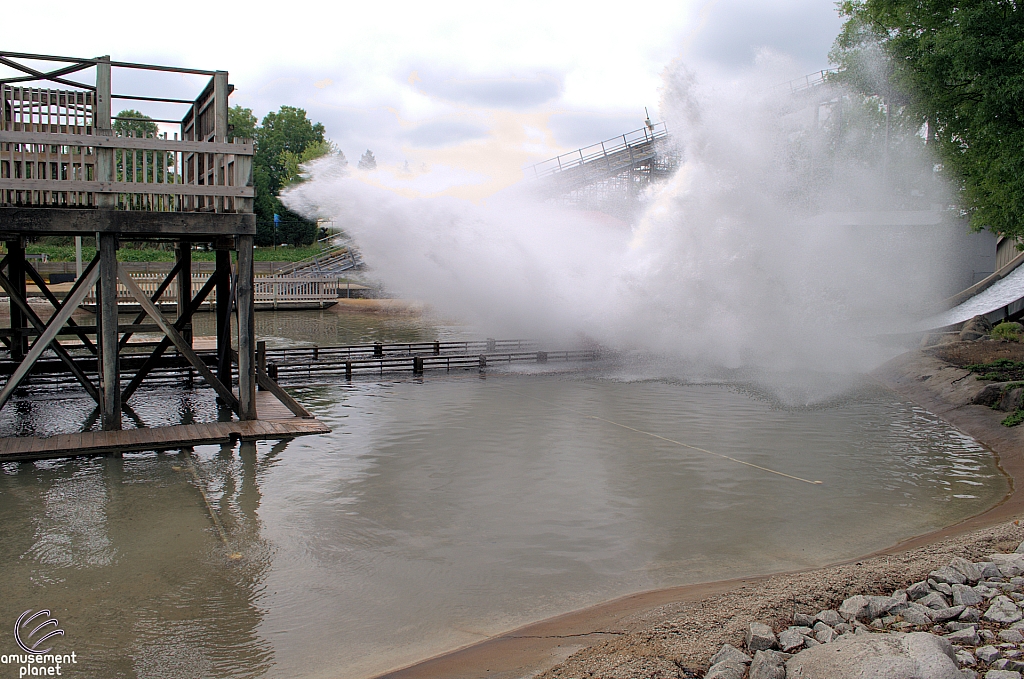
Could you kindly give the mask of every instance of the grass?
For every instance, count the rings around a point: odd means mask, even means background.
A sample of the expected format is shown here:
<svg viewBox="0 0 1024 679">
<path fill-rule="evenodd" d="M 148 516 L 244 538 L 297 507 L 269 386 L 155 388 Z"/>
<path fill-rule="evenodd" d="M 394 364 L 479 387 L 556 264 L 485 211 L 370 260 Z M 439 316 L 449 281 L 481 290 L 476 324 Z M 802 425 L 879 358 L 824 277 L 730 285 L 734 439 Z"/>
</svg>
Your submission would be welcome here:
<svg viewBox="0 0 1024 679">
<path fill-rule="evenodd" d="M 1024 381 L 1024 362 L 1009 360 L 1011 359 L 999 359 L 988 363 L 967 365 L 966 369 L 976 374 L 977 378 L 982 380 L 1001 381 L 1009 382 L 1016 381 Z"/>
<path fill-rule="evenodd" d="M 1024 422 L 1024 410 L 1018 409 L 1000 422 L 1002 425 L 1008 427 L 1016 426 Z"/>
<path fill-rule="evenodd" d="M 1021 342 L 1021 335 L 1024 328 L 1020 323 L 1002 322 L 992 328 L 990 334 L 993 339 L 999 339 L 1017 342 Z"/>
<path fill-rule="evenodd" d="M 254 250 L 254 261 L 272 261 L 291 262 L 305 260 L 319 253 L 322 249 L 316 245 L 305 247 L 280 246 L 276 247 L 259 247 Z M 170 246 L 162 250 L 157 247 L 136 248 L 126 243 L 118 252 L 118 260 L 128 262 L 174 262 L 174 251 Z M 32 243 L 26 246 L 26 252 L 30 254 L 47 254 L 49 262 L 75 262 L 75 248 L 73 244 Z M 192 257 L 193 261 L 214 261 L 215 255 L 214 251 L 193 250 Z M 95 246 L 83 243 L 82 256 L 85 261 L 91 260 L 95 254 Z M 0 245 L 0 254 L 6 254 L 6 248 Z"/>
</svg>

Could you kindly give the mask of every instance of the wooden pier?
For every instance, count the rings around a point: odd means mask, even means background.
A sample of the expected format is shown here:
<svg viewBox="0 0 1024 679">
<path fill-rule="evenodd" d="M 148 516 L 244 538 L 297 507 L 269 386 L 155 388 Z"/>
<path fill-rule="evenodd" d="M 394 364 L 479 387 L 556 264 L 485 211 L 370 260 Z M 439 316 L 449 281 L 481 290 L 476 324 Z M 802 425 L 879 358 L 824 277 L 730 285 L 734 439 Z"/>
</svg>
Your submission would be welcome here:
<svg viewBox="0 0 1024 679">
<path fill-rule="evenodd" d="M 282 435 L 280 419 L 263 421 L 259 408 L 277 409 L 270 401 L 257 399 L 257 383 L 300 420 L 313 417 L 257 368 L 253 314 L 257 295 L 253 272 L 254 217 L 251 140 L 233 138 L 228 128 L 228 100 L 232 89 L 226 72 L 119 62 L 106 57 L 84 58 L 0 52 L 0 64 L 18 74 L 0 78 L 0 237 L 8 251 L 0 261 L 0 287 L 8 294 L 11 326 L 0 334 L 11 371 L 0 392 L 0 409 L 39 368 L 74 379 L 97 403 L 103 432 L 84 432 L 63 441 L 37 445 L 66 451 L 91 446 L 109 451 L 123 445 L 149 447 L 222 440 L 224 436 L 260 436 L 263 429 Z M 122 411 L 150 373 L 166 365 L 168 350 L 212 388 L 238 419 L 234 422 L 159 429 L 122 431 Z M 43 236 L 96 238 L 97 254 L 65 294 L 55 293 L 25 255 L 26 241 Z M 118 91 L 113 84 L 127 71 L 176 73 L 209 78 L 195 98 L 184 99 Z M 172 243 L 176 259 L 168 274 L 142 286 L 118 259 L 118 248 L 127 240 Z M 193 346 L 191 318 L 212 294 L 216 301 L 217 329 L 215 361 L 199 356 Z M 126 117 L 112 114 L 112 101 L 127 100 L 134 106 L 181 106 L 181 116 L 171 119 Z M 197 245 L 216 250 L 215 271 L 196 282 L 190 253 Z M 133 333 L 156 331 L 164 337 L 143 356 L 128 353 Z M 54 309 L 45 322 L 28 302 L 28 283 L 33 283 Z M 91 296 L 96 302 L 96 323 L 81 327 L 71 316 Z M 137 132 L 139 124 L 162 123 L 178 126 L 174 137 Z M 129 323 L 119 319 L 123 298 L 129 298 L 139 311 Z M 322 427 L 291 423 L 293 435 L 321 431 Z M 132 378 L 122 386 L 123 362 L 133 362 Z M 0 451 L 35 444 L 0 440 Z M 159 307 L 164 300 L 174 303 L 174 315 L 167 319 Z M 280 284 L 262 296 L 280 294 Z M 291 294 L 308 294 L 295 287 Z"/>
</svg>

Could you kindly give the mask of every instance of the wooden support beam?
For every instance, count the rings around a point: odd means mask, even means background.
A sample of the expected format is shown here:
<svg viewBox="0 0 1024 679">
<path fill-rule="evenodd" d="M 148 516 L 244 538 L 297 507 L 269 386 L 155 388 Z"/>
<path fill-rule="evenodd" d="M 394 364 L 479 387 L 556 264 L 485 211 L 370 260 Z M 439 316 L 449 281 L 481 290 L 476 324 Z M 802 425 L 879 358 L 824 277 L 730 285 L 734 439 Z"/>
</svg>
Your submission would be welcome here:
<svg viewBox="0 0 1024 679">
<path fill-rule="evenodd" d="M 134 236 L 149 238 L 208 238 L 246 233 L 255 235 L 255 215 L 251 213 L 163 212 L 120 210 L 90 210 L 49 207 L 6 207 L 0 207 L 0 234 L 11 234 L 11 238 L 26 233 L 37 235 L 93 235 L 97 233 L 115 233 L 127 240 Z"/>
<path fill-rule="evenodd" d="M 54 352 L 93 398 L 98 402 L 101 397 L 91 381 L 68 353 L 54 338 L 50 343 Z M 0 274 L 0 287 L 7 291 L 13 301 L 17 303 L 23 314 L 31 323 L 39 333 L 41 338 L 46 333 L 50 325 L 44 323 L 28 304 L 25 298 L 16 296 L 14 286 L 7 278 Z M 61 328 L 57 328 L 53 335 L 55 337 Z M 19 337 L 24 337 L 24 333 L 19 333 Z M 37 339 L 33 347 L 41 340 Z"/>
<path fill-rule="evenodd" d="M 192 243 L 186 240 L 182 240 L 177 242 L 175 248 L 177 283 L 177 319 L 181 320 L 186 316 L 186 312 L 192 299 Z M 176 328 L 180 331 L 184 339 L 192 346 L 193 342 L 193 333 L 191 323 L 191 314 L 188 318 L 184 320 L 180 326 L 176 324 Z"/>
<path fill-rule="evenodd" d="M 314 416 L 264 372 L 260 371 L 257 375 L 258 382 L 261 390 L 267 391 L 271 393 L 295 415 L 304 418 L 313 418 Z"/>
<path fill-rule="evenodd" d="M 180 269 L 182 263 L 178 260 L 150 298 L 152 302 L 157 303 L 160 298 L 176 275 Z M 119 344 L 119 350 L 125 348 L 135 331 L 130 326 L 121 337 Z M 131 326 L 138 326 L 145 320 L 146 312 L 140 312 L 134 320 Z M 189 290 L 187 296 L 191 297 L 191 291 Z M 191 339 L 191 333 L 187 336 Z"/>
<path fill-rule="evenodd" d="M 216 314 L 218 369 L 218 377 L 226 384 L 231 384 L 232 374 L 230 353 L 231 343 L 231 328 L 230 315 L 232 310 L 233 292 L 231 265 L 231 251 L 224 249 L 217 249 L 215 254 L 216 260 Z"/>
<path fill-rule="evenodd" d="M 257 420 L 256 397 L 255 345 L 254 301 L 253 255 L 254 237 L 249 235 L 239 235 L 237 239 L 238 256 L 236 290 L 236 303 L 238 312 L 238 366 L 239 418 L 243 420 Z"/>
<path fill-rule="evenodd" d="M 30 263 L 25 261 L 25 270 L 33 281 L 53 307 L 56 313 L 62 308 L 63 303 L 55 297 L 48 287 L 46 283 Z M 97 355 L 97 347 L 89 338 L 84 330 L 80 330 L 75 333 L 86 347 L 93 355 Z M 81 328 L 72 318 L 69 318 L 67 324 L 72 331 Z"/>
<path fill-rule="evenodd" d="M 116 253 L 118 245 L 116 236 L 112 234 L 98 234 L 100 258 L 97 315 L 97 324 L 99 328 L 102 397 L 101 408 L 101 426 L 104 431 L 121 430 L 120 369 L 118 362 L 119 349 L 118 334 L 118 314 L 117 281 L 119 265 L 116 258 Z"/>
<path fill-rule="evenodd" d="M 178 350 L 196 369 L 215 390 L 224 402 L 238 412 L 239 402 L 229 388 L 222 384 L 198 356 L 175 328 L 163 318 L 161 313 L 148 298 L 123 267 L 119 265 L 119 278 L 133 296 L 157 324 Z"/>
<path fill-rule="evenodd" d="M 52 317 L 45 330 L 31 348 L 25 358 L 0 392 L 0 409 L 4 406 L 13 394 L 15 390 L 29 373 L 32 367 L 56 336 L 57 332 L 82 302 L 91 287 L 95 284 L 99 274 L 99 268 L 93 268 L 79 281 L 85 283 L 70 293 L 63 308 Z"/>
<path fill-rule="evenodd" d="M 24 239 L 20 237 L 7 241 L 6 245 L 8 253 L 6 259 L 7 263 L 8 277 L 13 291 L 8 291 L 10 298 L 10 329 L 15 332 L 12 336 L 11 358 L 19 361 L 23 359 L 28 349 L 27 344 L 27 338 L 21 332 L 26 325 L 24 313 L 17 300 L 26 298 L 25 276 L 24 272 L 25 260 Z"/>
<path fill-rule="evenodd" d="M 170 339 L 164 337 L 139 369 L 125 388 L 122 394 L 122 402 L 127 402 L 141 384 L 144 379 L 156 365 L 162 355 L 171 345 Z M 192 316 L 198 309 L 215 286 L 215 277 L 211 276 L 203 287 L 190 303 L 184 315 L 176 321 L 174 327 L 179 331 L 189 323 Z"/>
</svg>

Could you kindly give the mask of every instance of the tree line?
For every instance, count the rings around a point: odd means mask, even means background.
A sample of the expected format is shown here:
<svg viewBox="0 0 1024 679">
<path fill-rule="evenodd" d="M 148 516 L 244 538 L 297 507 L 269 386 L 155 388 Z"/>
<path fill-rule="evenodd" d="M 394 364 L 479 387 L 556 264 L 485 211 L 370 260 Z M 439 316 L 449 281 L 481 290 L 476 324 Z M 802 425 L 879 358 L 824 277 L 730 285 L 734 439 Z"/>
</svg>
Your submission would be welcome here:
<svg viewBox="0 0 1024 679">
<path fill-rule="evenodd" d="M 1016 0 L 846 0 L 838 5 L 846 21 L 830 56 L 843 69 L 837 77 L 867 96 L 884 100 L 887 115 L 897 114 L 903 127 L 915 130 L 935 149 L 941 162 L 940 170 L 958 191 L 960 206 L 970 217 L 972 227 L 1019 239 L 1024 238 L 1024 6 Z"/>
</svg>

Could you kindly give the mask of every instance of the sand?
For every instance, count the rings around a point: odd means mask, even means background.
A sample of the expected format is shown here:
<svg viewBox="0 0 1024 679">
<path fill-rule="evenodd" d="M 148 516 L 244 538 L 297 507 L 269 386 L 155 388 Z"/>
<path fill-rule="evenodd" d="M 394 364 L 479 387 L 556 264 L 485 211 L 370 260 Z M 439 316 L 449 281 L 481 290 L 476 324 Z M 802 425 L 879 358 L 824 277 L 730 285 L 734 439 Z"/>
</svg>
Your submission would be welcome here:
<svg viewBox="0 0 1024 679">
<path fill-rule="evenodd" d="M 988 447 L 1011 482 L 1011 489 L 1003 501 L 978 516 L 846 563 L 811 570 L 687 586 L 640 593 L 535 623 L 387 674 L 388 678 L 531 677 L 555 678 L 584 677 L 620 678 L 691 677 L 707 669 L 709 658 L 726 642 L 740 647 L 746 625 L 753 620 L 784 626 L 794 611 L 809 613 L 835 607 L 850 594 L 885 594 L 916 581 L 957 555 L 976 560 L 990 553 L 1014 551 L 1024 538 L 1019 519 L 1024 513 L 1024 494 L 1014 492 L 1024 478 L 1024 426 L 1009 429 L 999 424 L 1006 414 L 970 402 L 984 386 L 960 366 L 1000 358 L 1024 359 L 1024 346 L 1002 342 L 958 343 L 900 355 L 874 372 L 875 379 L 939 416 Z"/>
</svg>

